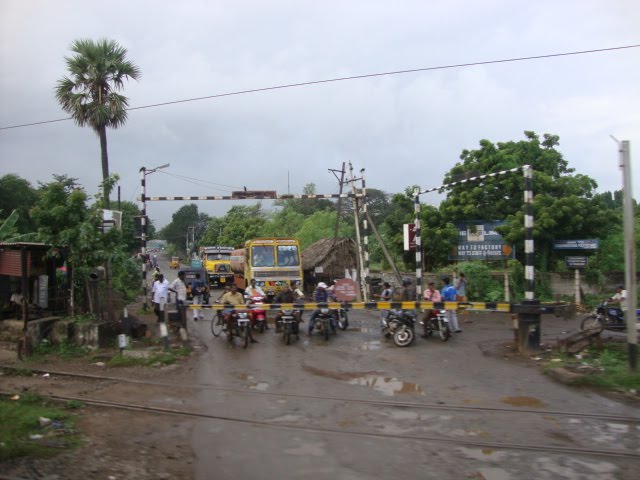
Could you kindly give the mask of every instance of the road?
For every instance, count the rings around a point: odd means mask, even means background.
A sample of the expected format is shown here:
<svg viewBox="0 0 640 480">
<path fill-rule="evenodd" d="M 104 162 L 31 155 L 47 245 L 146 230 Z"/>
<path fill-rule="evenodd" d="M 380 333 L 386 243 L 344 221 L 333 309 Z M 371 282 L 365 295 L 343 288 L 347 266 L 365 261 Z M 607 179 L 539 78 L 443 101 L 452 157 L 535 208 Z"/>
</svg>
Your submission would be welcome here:
<svg viewBox="0 0 640 480">
<path fill-rule="evenodd" d="M 640 410 L 609 399 L 592 392 L 569 387 L 549 379 L 536 366 L 508 354 L 507 345 L 512 337 L 510 317 L 503 314 L 469 314 L 473 321 L 448 342 L 419 338 L 409 348 L 399 348 L 380 336 L 377 311 L 351 311 L 351 327 L 326 342 L 319 337 L 302 335 L 298 341 L 287 347 L 273 329 L 255 337 L 261 342 L 244 349 L 212 336 L 209 321 L 189 323 L 190 335 L 208 347 L 200 359 L 197 376 L 203 389 L 190 400 L 189 408 L 219 418 L 198 420 L 193 432 L 192 445 L 197 457 L 195 479 L 295 478 L 318 479 L 457 478 L 496 480 L 527 478 L 548 479 L 635 479 L 640 461 Z M 550 345 L 556 338 L 577 328 L 576 321 L 544 317 L 542 341 Z M 214 312 L 206 311 L 209 320 Z"/>
</svg>

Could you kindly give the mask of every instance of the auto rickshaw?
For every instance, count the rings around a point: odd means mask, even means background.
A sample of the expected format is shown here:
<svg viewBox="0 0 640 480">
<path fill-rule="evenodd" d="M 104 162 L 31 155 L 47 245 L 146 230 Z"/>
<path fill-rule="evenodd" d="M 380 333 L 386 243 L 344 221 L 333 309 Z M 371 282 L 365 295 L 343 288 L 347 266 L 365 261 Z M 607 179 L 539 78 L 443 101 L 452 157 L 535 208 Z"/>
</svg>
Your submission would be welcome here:
<svg viewBox="0 0 640 480">
<path fill-rule="evenodd" d="M 179 257 L 175 256 L 173 257 L 171 257 L 170 264 L 170 269 L 179 269 L 180 267 Z"/>
</svg>

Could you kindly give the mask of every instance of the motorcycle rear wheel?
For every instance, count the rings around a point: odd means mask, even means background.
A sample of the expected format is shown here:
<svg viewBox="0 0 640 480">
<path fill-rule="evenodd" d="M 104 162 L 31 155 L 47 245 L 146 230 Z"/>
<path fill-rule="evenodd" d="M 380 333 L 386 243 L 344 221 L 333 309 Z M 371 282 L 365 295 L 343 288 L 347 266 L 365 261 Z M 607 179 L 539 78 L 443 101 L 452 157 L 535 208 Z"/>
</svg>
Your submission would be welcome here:
<svg viewBox="0 0 640 480">
<path fill-rule="evenodd" d="M 415 335 L 413 329 L 409 328 L 401 328 L 394 333 L 393 339 L 396 346 L 401 347 L 405 347 L 409 345 L 414 341 Z"/>
<path fill-rule="evenodd" d="M 583 318 L 581 325 L 581 330 L 596 329 L 601 331 L 604 329 L 604 325 L 602 321 L 594 314 L 590 314 Z"/>
<path fill-rule="evenodd" d="M 329 323 L 328 321 L 324 321 L 322 326 L 323 328 L 323 333 L 325 341 L 328 341 L 329 339 L 330 328 Z"/>
<path fill-rule="evenodd" d="M 260 333 L 263 333 L 265 328 L 265 324 L 266 320 L 262 321 L 259 321 L 259 328 L 258 328 Z"/>
</svg>

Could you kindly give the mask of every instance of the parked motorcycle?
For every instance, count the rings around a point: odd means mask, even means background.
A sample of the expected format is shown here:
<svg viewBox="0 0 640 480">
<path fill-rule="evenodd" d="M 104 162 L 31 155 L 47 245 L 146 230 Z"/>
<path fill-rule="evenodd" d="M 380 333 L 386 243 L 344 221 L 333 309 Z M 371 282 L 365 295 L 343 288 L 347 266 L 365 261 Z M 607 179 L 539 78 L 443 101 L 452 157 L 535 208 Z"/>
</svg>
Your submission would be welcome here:
<svg viewBox="0 0 640 480">
<path fill-rule="evenodd" d="M 593 312 L 585 316 L 581 323 L 581 330 L 593 329 L 620 331 L 626 330 L 626 323 L 623 312 L 620 308 L 609 307 L 607 301 L 604 301 L 599 304 Z M 640 320 L 636 314 L 636 325 Z"/>
<path fill-rule="evenodd" d="M 250 307 L 249 315 L 251 320 L 251 324 L 252 328 L 256 329 L 262 334 L 267 326 L 267 317 L 266 310 L 262 307 L 265 303 L 265 297 L 261 295 L 258 296 L 253 296 L 249 297 L 249 309 Z"/>
<path fill-rule="evenodd" d="M 298 310 L 288 309 L 282 309 L 280 315 L 277 319 L 277 328 L 282 332 L 284 343 L 289 346 L 291 338 L 294 334 L 297 340 L 299 338 L 299 323 L 300 313 Z"/>
<path fill-rule="evenodd" d="M 382 319 L 382 333 L 387 338 L 392 337 L 396 346 L 401 347 L 405 347 L 409 345 L 414 341 L 415 337 L 414 327 L 415 323 L 415 313 L 409 310 L 391 309 L 386 317 Z"/>
<path fill-rule="evenodd" d="M 431 336 L 435 333 L 439 337 L 441 341 L 446 342 L 451 336 L 451 330 L 447 316 L 446 310 L 427 310 L 425 313 L 421 322 L 423 324 L 424 334 L 425 338 Z"/>
</svg>

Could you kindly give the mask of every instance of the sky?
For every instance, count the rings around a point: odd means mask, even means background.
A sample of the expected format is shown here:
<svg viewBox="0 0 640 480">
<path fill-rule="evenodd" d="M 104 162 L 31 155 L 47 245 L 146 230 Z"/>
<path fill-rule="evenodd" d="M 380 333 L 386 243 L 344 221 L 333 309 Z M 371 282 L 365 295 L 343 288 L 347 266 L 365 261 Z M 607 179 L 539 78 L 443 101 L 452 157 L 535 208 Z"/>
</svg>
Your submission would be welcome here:
<svg viewBox="0 0 640 480">
<path fill-rule="evenodd" d="M 631 143 L 634 198 L 640 189 L 640 47 L 600 53 L 382 76 L 228 96 L 131 111 L 125 127 L 108 131 L 110 171 L 119 174 L 122 200 L 136 202 L 140 192 L 140 167 L 151 169 L 169 162 L 170 166 L 147 176 L 147 196 L 222 195 L 243 188 L 301 194 L 305 185 L 315 183 L 317 193 L 338 193 L 338 179 L 329 171 L 351 161 L 356 175 L 364 167 L 367 187 L 395 193 L 417 184 L 425 189 L 438 186 L 464 150 L 478 148 L 480 139 L 500 142 L 524 140 L 524 130 L 559 135 L 561 152 L 571 168 L 596 180 L 601 192 L 622 189 L 618 149 L 611 136 Z M 540 0 L 533 2 L 510 0 L 323 0 L 248 0 L 172 1 L 0 0 L 0 128 L 68 117 L 54 98 L 53 87 L 66 73 L 65 59 L 73 39 L 114 39 L 128 50 L 128 58 L 142 69 L 141 79 L 126 83 L 124 92 L 133 107 L 282 85 L 353 76 L 640 44 L 640 3 L 635 0 Z M 55 173 L 73 176 L 91 194 L 98 193 L 101 176 L 99 139 L 91 129 L 65 121 L 34 126 L 0 130 L 0 175 L 14 173 L 34 184 L 51 181 Z M 172 214 L 187 202 L 148 202 L 147 213 L 158 228 L 170 222 Z M 198 210 L 219 217 L 236 203 L 198 201 Z M 422 195 L 423 203 L 438 204 L 442 198 L 435 193 Z"/>
</svg>

